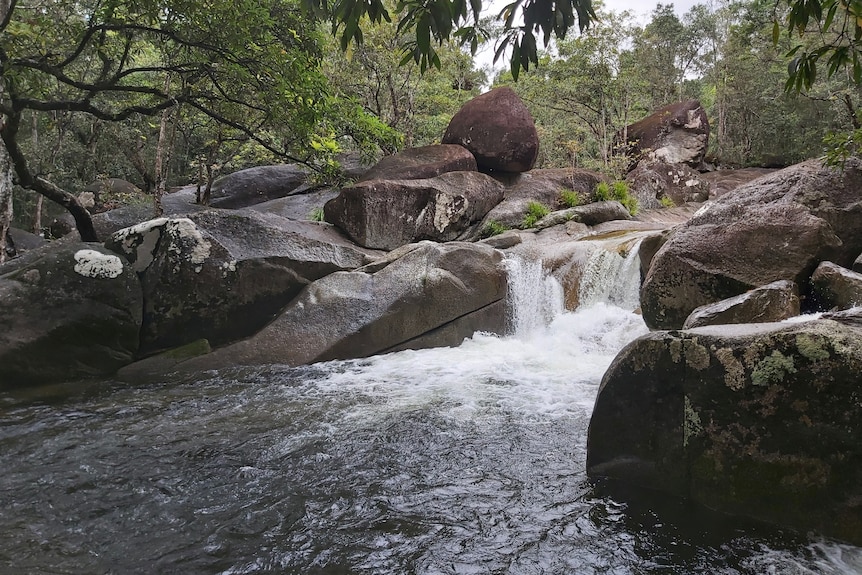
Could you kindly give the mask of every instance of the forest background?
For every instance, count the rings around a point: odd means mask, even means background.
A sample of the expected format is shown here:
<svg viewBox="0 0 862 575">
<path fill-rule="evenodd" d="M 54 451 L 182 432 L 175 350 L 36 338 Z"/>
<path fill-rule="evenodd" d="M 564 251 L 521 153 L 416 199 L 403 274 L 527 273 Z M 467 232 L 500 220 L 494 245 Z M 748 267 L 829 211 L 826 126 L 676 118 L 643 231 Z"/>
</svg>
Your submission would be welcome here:
<svg viewBox="0 0 862 575">
<path fill-rule="evenodd" d="M 614 134 L 664 104 L 697 98 L 707 111 L 712 129 L 708 159 L 715 167 L 784 166 L 834 149 L 836 136 L 859 128 L 860 93 L 853 66 L 837 68 L 801 90 L 787 90 L 789 53 L 799 44 L 822 45 L 822 36 L 773 34 L 788 7 L 773 0 L 710 0 L 678 15 L 671 4 L 658 4 L 644 20 L 628 12 L 613 12 L 594 1 L 595 19 L 590 27 L 536 49 L 536 61 L 501 71 L 479 67 L 469 48 L 453 38 L 432 50 L 436 62 L 404 57 L 401 48 L 409 32 L 386 20 L 361 22 L 362 43 L 348 42 L 290 0 L 208 2 L 204 12 L 181 0 L 169 3 L 181 15 L 168 37 L 147 27 L 146 18 L 164 19 L 172 14 L 160 3 L 159 13 L 146 15 L 147 2 L 27 0 L 15 4 L 15 18 L 3 23 L 0 59 L 20 66 L 7 76 L 3 94 L 4 138 L 15 162 L 26 160 L 27 187 L 50 186 L 46 191 L 74 197 L 92 183 L 120 177 L 143 189 L 141 197 L 115 196 L 114 203 L 146 201 L 175 186 L 211 182 L 220 175 L 256 165 L 288 161 L 308 165 L 320 182 L 340 184 L 339 153 L 354 152 L 369 160 L 407 147 L 438 143 L 451 117 L 463 103 L 489 88 L 508 84 L 521 96 L 536 120 L 541 149 L 537 167 L 591 168 L 619 178 L 626 163 L 615 153 Z M 44 234 L 47 222 L 63 210 L 16 185 L 13 202 L 15 226 Z M 106 11 L 139 22 L 139 29 L 100 27 L 101 41 L 78 42 L 83 15 Z M 490 46 L 504 38 L 507 30 L 489 17 L 481 22 Z M 111 90 L 98 91 L 111 80 L 117 82 Z M 15 139 L 6 140 L 12 125 Z"/>
</svg>

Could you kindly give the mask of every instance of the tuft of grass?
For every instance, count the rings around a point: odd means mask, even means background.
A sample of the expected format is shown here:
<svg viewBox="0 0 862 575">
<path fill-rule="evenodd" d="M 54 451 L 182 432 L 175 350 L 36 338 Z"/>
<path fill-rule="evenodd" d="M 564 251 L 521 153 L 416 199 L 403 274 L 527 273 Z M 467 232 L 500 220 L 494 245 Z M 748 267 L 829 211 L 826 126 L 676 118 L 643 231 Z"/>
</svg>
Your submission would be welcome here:
<svg viewBox="0 0 862 575">
<path fill-rule="evenodd" d="M 665 208 L 671 208 L 676 206 L 675 202 L 668 196 L 663 196 L 660 200 L 661 205 Z"/>
<path fill-rule="evenodd" d="M 534 227 L 537 222 L 550 213 L 550 209 L 540 202 L 531 201 L 528 204 L 526 213 L 522 225 L 522 229 L 528 229 Z"/>
<path fill-rule="evenodd" d="M 582 204 L 582 199 L 578 192 L 574 191 L 570 189 L 565 188 L 560 191 L 559 203 L 564 207 L 569 208 L 577 207 Z"/>
<path fill-rule="evenodd" d="M 317 222 L 325 222 L 324 210 L 321 206 L 312 210 L 309 214 L 309 220 Z"/>
<path fill-rule="evenodd" d="M 611 190 L 610 185 L 606 182 L 599 182 L 596 186 L 594 192 L 595 197 L 597 201 L 606 201 L 611 199 Z"/>
<path fill-rule="evenodd" d="M 495 220 L 490 220 L 485 226 L 480 233 L 480 238 L 483 239 L 495 236 L 501 234 L 509 229 L 509 228 L 500 222 Z"/>
</svg>

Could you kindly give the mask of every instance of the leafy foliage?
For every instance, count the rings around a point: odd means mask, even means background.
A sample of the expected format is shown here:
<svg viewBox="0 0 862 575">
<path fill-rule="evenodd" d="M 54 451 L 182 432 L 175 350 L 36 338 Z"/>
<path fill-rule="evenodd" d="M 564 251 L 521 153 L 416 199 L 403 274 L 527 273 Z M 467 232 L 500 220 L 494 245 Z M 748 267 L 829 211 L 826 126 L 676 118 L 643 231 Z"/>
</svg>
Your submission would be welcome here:
<svg viewBox="0 0 862 575">
<path fill-rule="evenodd" d="M 582 204 L 583 200 L 578 192 L 568 189 L 563 189 L 560 193 L 560 197 L 559 201 L 562 206 L 569 208 L 576 207 Z"/>
<path fill-rule="evenodd" d="M 502 234 L 509 229 L 509 228 L 500 222 L 495 220 L 491 220 L 483 228 L 480 233 L 480 238 L 484 239 L 487 238 Z"/>
<path fill-rule="evenodd" d="M 530 201 L 528 204 L 526 213 L 522 223 L 522 229 L 528 229 L 534 227 L 536 223 L 550 213 L 550 209 L 542 203 L 534 201 Z"/>
</svg>

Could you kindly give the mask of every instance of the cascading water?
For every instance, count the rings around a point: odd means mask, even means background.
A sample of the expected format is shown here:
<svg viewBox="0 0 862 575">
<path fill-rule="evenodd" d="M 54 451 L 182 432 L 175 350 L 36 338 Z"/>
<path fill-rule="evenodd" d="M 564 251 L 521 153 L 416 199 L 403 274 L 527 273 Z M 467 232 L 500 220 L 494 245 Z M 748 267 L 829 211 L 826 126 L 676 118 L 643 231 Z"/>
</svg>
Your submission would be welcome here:
<svg viewBox="0 0 862 575">
<path fill-rule="evenodd" d="M 617 503 L 594 493 L 584 473 L 587 425 L 600 378 L 620 348 L 646 330 L 639 315 L 603 301 L 562 314 L 558 284 L 547 279 L 537 262 L 510 262 L 514 336 L 476 335 L 457 348 L 430 349 L 296 368 L 275 366 L 204 373 L 179 381 L 156 381 L 133 389 L 106 381 L 58 404 L 28 401 L 0 393 L 0 533 L 0 573 L 332 574 L 606 574 L 845 575 L 862 571 L 862 549 L 679 508 Z"/>
<path fill-rule="evenodd" d="M 592 254 L 582 272 L 579 294 L 580 305 L 587 306 L 601 302 L 605 302 L 629 310 L 635 310 L 639 305 L 639 277 L 640 273 L 639 242 L 629 242 L 628 249 L 596 249 Z"/>
</svg>

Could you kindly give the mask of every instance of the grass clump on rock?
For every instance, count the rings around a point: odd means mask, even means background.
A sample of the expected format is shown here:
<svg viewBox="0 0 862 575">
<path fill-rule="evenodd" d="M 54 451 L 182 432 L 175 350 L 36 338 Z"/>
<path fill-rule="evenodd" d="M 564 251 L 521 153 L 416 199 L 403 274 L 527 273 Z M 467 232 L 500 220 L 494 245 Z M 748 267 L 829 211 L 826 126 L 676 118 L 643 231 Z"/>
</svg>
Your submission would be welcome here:
<svg viewBox="0 0 862 575">
<path fill-rule="evenodd" d="M 480 233 L 480 238 L 483 239 L 491 237 L 502 234 L 509 229 L 509 228 L 500 222 L 495 220 L 490 220 L 484 227 Z"/>
<path fill-rule="evenodd" d="M 526 213 L 522 223 L 522 229 L 528 229 L 534 227 L 536 223 L 550 213 L 550 209 L 542 203 L 534 201 L 528 202 L 528 204 Z"/>
</svg>

